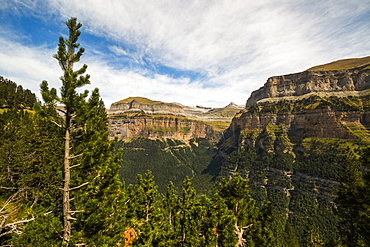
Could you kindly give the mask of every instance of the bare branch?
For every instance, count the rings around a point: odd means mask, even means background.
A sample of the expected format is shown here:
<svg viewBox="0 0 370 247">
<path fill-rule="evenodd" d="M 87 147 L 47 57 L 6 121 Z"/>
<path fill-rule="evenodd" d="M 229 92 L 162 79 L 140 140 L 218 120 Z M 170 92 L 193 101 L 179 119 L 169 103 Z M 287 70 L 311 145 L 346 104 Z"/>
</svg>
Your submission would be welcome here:
<svg viewBox="0 0 370 247">
<path fill-rule="evenodd" d="M 70 220 L 77 220 L 77 219 L 70 216 L 67 216 L 67 219 Z"/>
<path fill-rule="evenodd" d="M 9 223 L 4 225 L 4 221 L 5 221 L 7 217 L 3 215 L 4 219 L 1 226 L 0 225 L 0 229 L 9 228 L 11 228 L 11 230 L 0 234 L 0 237 L 10 234 L 14 233 L 19 234 L 23 233 L 18 229 L 16 227 L 17 225 L 25 223 L 32 221 L 36 219 L 35 216 L 32 216 L 32 218 L 15 222 Z M 45 216 L 49 214 L 53 212 L 51 211 L 44 213 L 44 217 Z"/>
<path fill-rule="evenodd" d="M 80 210 L 78 211 L 67 211 L 72 214 L 70 215 L 74 215 L 75 213 L 86 212 L 84 210 Z"/>
<path fill-rule="evenodd" d="M 53 123 L 58 126 L 58 127 L 63 128 L 63 126 L 59 124 L 55 121 L 53 120 L 54 121 L 50 121 Z"/>
<path fill-rule="evenodd" d="M 2 233 L 1 235 L 0 233 L 0 238 L 3 236 L 10 234 L 14 232 L 15 231 L 11 230 L 10 231 Z M 5 246 L 9 246 L 11 245 L 7 245 Z"/>
<path fill-rule="evenodd" d="M 57 108 L 57 110 L 65 114 L 66 116 L 66 111 L 65 111 L 61 109 Z"/>
<path fill-rule="evenodd" d="M 0 189 L 4 189 L 11 190 L 18 189 L 15 187 L 6 187 L 0 186 Z"/>
<path fill-rule="evenodd" d="M 77 167 L 83 164 L 80 163 L 75 165 L 70 166 L 70 169 Z"/>
<path fill-rule="evenodd" d="M 69 159 L 73 159 L 83 155 L 83 153 L 80 153 L 80 154 L 67 158 Z"/>
<path fill-rule="evenodd" d="M 11 227 L 16 225 L 29 222 L 35 220 L 35 218 L 33 215 L 32 218 L 28 219 L 15 222 L 6 224 L 3 228 L 7 227 Z"/>
<path fill-rule="evenodd" d="M 1 213 L 13 200 L 14 200 L 16 196 L 24 190 L 26 189 L 24 188 L 22 188 L 20 189 L 7 199 L 3 206 L 0 210 Z"/>
<path fill-rule="evenodd" d="M 80 185 L 69 189 L 69 191 L 71 191 L 82 187 L 90 183 L 88 182 L 86 182 Z"/>
</svg>

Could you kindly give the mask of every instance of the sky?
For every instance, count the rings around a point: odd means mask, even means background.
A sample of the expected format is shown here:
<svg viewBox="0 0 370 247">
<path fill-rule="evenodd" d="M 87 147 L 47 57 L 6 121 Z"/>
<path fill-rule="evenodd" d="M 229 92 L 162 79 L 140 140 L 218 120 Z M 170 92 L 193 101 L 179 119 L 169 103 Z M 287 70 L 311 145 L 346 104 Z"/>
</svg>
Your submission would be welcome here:
<svg viewBox="0 0 370 247">
<path fill-rule="evenodd" d="M 189 106 L 223 107 L 232 102 L 243 106 L 252 92 L 262 87 L 269 77 L 300 72 L 314 66 L 331 62 L 340 59 L 370 56 L 370 0 L 181 0 L 6 0 L 0 0 L 0 75 L 15 82 L 32 91 L 41 99 L 39 91 L 40 83 L 45 79 L 51 87 L 59 89 L 61 85 L 60 78 L 62 71 L 53 56 L 56 52 L 59 36 L 67 37 L 68 31 L 65 22 L 71 17 L 76 17 L 82 25 L 79 43 L 86 49 L 79 63 L 88 65 L 87 73 L 91 75 L 91 84 L 84 88 L 90 90 L 98 87 L 107 108 L 114 102 L 130 97 L 141 97 L 168 102 L 176 102 Z"/>
</svg>

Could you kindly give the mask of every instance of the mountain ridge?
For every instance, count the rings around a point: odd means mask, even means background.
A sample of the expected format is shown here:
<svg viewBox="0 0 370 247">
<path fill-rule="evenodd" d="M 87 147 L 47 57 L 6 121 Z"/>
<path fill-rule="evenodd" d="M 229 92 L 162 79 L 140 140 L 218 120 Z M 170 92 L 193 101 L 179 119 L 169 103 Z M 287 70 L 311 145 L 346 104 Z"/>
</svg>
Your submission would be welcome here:
<svg viewBox="0 0 370 247">
<path fill-rule="evenodd" d="M 193 138 L 206 138 L 217 137 L 220 131 L 226 129 L 237 112 L 244 108 L 233 103 L 221 108 L 215 108 L 199 106 L 193 107 L 185 106 L 178 103 L 168 103 L 160 101 L 151 100 L 143 97 L 130 97 L 113 103 L 108 111 L 108 122 L 111 140 L 116 136 L 122 139 L 141 136 L 151 138 L 172 138 L 182 140 L 189 140 Z"/>
<path fill-rule="evenodd" d="M 317 66 L 302 72 L 292 74 L 270 77 L 262 87 L 252 92 L 246 103 L 246 108 L 248 108 L 258 101 L 265 99 L 289 97 L 305 95 L 311 93 L 326 93 L 329 95 L 338 92 L 359 92 L 370 88 L 370 57 L 366 57 L 359 63 L 352 62 L 350 69 L 329 70 L 323 69 L 329 66 L 341 68 L 338 64 L 347 63 L 345 59 L 324 65 Z M 358 60 L 351 59 L 348 61 L 356 61 Z"/>
</svg>

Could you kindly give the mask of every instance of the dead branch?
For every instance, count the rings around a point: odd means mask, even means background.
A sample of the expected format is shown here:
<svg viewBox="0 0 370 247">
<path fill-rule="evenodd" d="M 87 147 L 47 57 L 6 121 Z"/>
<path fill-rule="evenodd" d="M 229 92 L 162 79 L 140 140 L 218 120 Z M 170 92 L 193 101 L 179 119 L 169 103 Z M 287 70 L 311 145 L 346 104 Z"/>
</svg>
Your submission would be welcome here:
<svg viewBox="0 0 370 247">
<path fill-rule="evenodd" d="M 61 109 L 57 108 L 57 110 L 65 114 L 66 116 L 66 111 L 65 111 Z"/>
<path fill-rule="evenodd" d="M 72 214 L 70 215 L 74 215 L 75 213 L 86 212 L 84 210 L 80 210 L 78 211 L 67 211 Z"/>
<path fill-rule="evenodd" d="M 72 156 L 67 159 L 71 159 L 70 160 L 78 157 L 83 155 L 83 153 L 80 153 L 80 154 L 73 156 Z"/>
<path fill-rule="evenodd" d="M 52 120 L 51 122 L 58 126 L 59 128 L 63 128 L 64 127 L 56 122 L 57 121 Z"/>
<path fill-rule="evenodd" d="M 20 189 L 7 199 L 3 206 L 0 210 L 0 212 L 1 212 L 13 201 L 16 196 L 24 190 L 24 188 L 22 188 Z"/>
<path fill-rule="evenodd" d="M 18 188 L 15 187 L 6 187 L 0 186 L 0 190 L 1 189 L 14 190 Z"/>
<path fill-rule="evenodd" d="M 78 164 L 70 166 L 70 169 L 77 167 L 83 164 L 81 163 Z"/>
<path fill-rule="evenodd" d="M 13 226 L 18 225 L 20 224 L 29 222 L 35 220 L 35 218 L 33 215 L 32 218 L 28 219 L 15 222 L 11 223 L 9 223 L 3 226 L 3 228 L 8 227 L 12 228 Z"/>
<path fill-rule="evenodd" d="M 80 185 L 69 189 L 69 191 L 71 191 L 82 187 L 90 183 L 88 182 L 86 182 Z"/>
</svg>

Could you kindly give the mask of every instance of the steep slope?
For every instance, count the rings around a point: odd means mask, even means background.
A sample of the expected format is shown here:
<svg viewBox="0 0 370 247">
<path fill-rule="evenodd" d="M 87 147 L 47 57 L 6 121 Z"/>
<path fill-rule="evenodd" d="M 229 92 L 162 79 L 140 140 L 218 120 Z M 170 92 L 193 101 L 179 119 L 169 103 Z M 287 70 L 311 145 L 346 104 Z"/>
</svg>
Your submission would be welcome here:
<svg viewBox="0 0 370 247">
<path fill-rule="evenodd" d="M 217 137 L 220 131 L 226 129 L 229 125 L 234 115 L 243 108 L 232 104 L 223 108 L 189 107 L 176 103 L 167 103 L 159 101 L 155 101 L 140 97 L 131 97 L 112 104 L 108 112 L 109 118 L 109 125 L 110 137 L 118 136 L 121 140 L 134 137 L 145 137 L 154 139 L 159 138 L 168 138 L 182 140 L 189 140 L 195 138 L 208 138 Z"/>
<path fill-rule="evenodd" d="M 224 133 L 224 137 L 219 144 L 218 154 L 208 169 L 219 170 L 218 177 L 229 177 L 236 173 L 248 178 L 253 195 L 258 201 L 271 200 L 274 207 L 277 229 L 284 228 L 287 221 L 292 225 L 302 244 L 309 224 L 316 226 L 326 242 L 334 241 L 337 237 L 336 228 L 338 219 L 332 210 L 344 164 L 348 150 L 358 151 L 362 146 L 370 144 L 370 62 L 368 57 L 360 60 L 338 61 L 329 65 L 319 66 L 300 73 L 269 78 L 263 87 L 252 93 L 246 104 L 246 109 L 234 117 L 230 126 Z"/>
<path fill-rule="evenodd" d="M 306 95 L 312 93 L 320 93 L 321 96 L 347 96 L 346 93 L 350 95 L 357 96 L 358 91 L 362 91 L 370 88 L 370 57 L 366 57 L 361 59 L 342 60 L 325 65 L 317 66 L 303 72 L 287 75 L 279 76 L 275 76 L 268 79 L 264 86 L 252 93 L 246 104 L 246 108 L 250 107 L 255 103 L 263 99 L 271 101 L 275 101 L 279 100 L 283 97 L 292 97 L 288 99 L 293 99 L 297 96 Z"/>
</svg>

